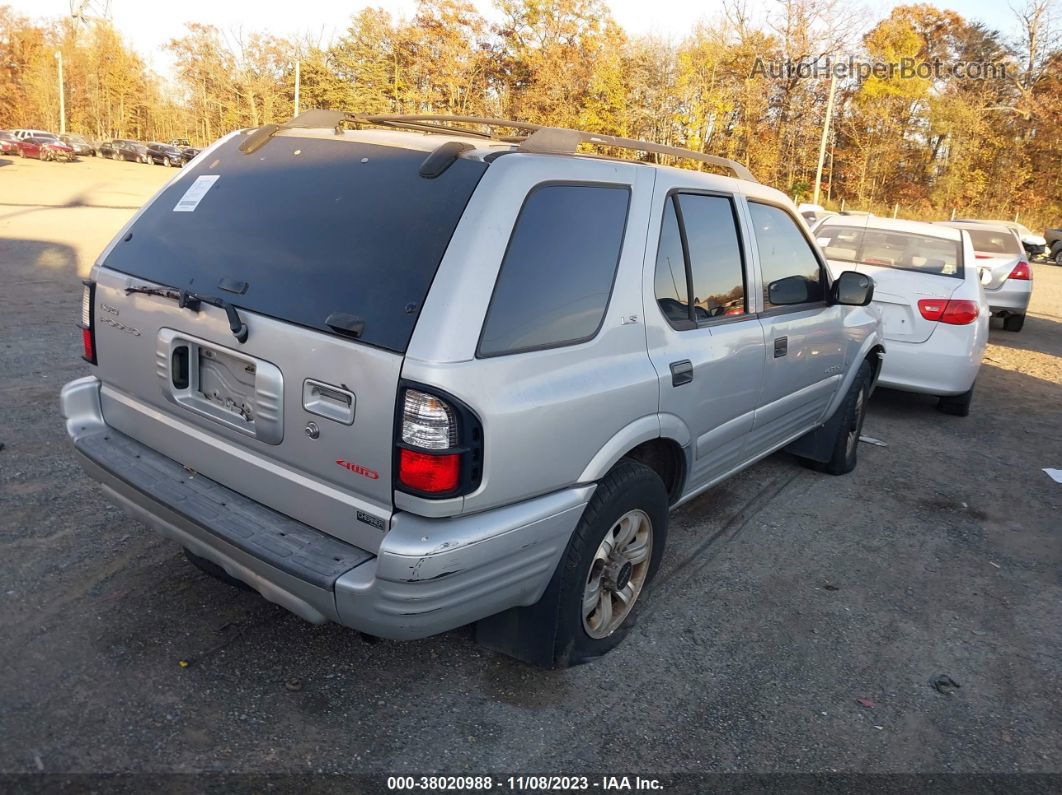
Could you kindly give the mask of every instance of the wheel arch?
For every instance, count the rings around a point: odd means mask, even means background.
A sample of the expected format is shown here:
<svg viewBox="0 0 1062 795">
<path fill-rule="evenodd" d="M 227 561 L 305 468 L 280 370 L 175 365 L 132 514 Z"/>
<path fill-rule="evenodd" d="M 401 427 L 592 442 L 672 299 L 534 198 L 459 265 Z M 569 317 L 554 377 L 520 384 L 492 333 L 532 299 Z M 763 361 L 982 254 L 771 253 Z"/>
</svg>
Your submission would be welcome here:
<svg viewBox="0 0 1062 795">
<path fill-rule="evenodd" d="M 654 415 L 644 416 L 626 426 L 618 432 L 600 449 L 581 474 L 579 481 L 585 483 L 599 481 L 619 462 L 625 458 L 635 460 L 648 466 L 659 474 L 668 492 L 670 504 L 676 502 L 683 490 L 687 472 L 686 449 L 690 440 L 690 433 L 685 424 L 676 415 Z"/>
</svg>

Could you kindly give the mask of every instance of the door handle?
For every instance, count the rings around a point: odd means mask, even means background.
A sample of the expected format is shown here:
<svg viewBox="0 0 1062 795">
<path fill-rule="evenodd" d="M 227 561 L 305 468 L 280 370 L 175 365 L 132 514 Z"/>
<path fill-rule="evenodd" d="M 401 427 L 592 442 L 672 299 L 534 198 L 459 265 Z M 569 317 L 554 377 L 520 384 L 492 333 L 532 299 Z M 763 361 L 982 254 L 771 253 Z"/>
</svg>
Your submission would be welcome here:
<svg viewBox="0 0 1062 795">
<path fill-rule="evenodd" d="M 690 360 L 681 360 L 670 364 L 670 369 L 672 377 L 672 386 L 675 387 L 690 383 L 693 378 L 693 366 Z"/>
<path fill-rule="evenodd" d="M 774 358 L 786 356 L 788 351 L 788 340 L 787 336 L 783 336 L 775 338 L 774 343 Z"/>
</svg>

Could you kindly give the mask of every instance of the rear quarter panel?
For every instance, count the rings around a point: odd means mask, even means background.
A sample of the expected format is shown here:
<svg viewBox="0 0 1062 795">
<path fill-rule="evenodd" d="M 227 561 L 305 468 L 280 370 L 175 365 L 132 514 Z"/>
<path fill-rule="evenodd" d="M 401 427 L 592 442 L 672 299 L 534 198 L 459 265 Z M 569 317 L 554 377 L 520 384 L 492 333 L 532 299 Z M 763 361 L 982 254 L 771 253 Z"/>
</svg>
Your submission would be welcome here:
<svg viewBox="0 0 1062 795">
<path fill-rule="evenodd" d="M 496 159 L 479 185 L 444 257 L 408 349 L 402 377 L 442 388 L 468 404 L 482 420 L 484 436 L 484 473 L 479 488 L 465 497 L 431 502 L 396 493 L 396 506 L 430 515 L 481 510 L 564 488 L 578 482 L 592 460 L 624 429 L 643 418 L 655 427 L 658 404 L 657 377 L 646 350 L 642 285 L 642 266 L 654 178 L 653 169 L 621 162 L 514 153 Z M 557 348 L 484 358 L 475 357 L 480 331 L 515 220 L 530 189 L 544 182 L 628 184 L 631 194 L 626 229 L 614 286 L 599 333 L 588 342 Z"/>
</svg>

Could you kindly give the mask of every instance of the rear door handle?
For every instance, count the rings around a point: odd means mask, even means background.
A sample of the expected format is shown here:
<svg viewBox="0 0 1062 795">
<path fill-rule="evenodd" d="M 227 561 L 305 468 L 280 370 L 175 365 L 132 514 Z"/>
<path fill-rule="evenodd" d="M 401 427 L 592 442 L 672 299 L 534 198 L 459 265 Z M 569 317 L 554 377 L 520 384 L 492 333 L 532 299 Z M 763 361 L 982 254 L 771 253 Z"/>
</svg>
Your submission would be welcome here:
<svg viewBox="0 0 1062 795">
<path fill-rule="evenodd" d="M 681 360 L 670 364 L 670 369 L 672 377 L 672 385 L 675 387 L 690 383 L 693 378 L 693 367 L 690 360 Z"/>
<path fill-rule="evenodd" d="M 774 358 L 786 356 L 788 351 L 788 340 L 787 336 L 783 336 L 775 338 L 774 343 Z"/>
</svg>

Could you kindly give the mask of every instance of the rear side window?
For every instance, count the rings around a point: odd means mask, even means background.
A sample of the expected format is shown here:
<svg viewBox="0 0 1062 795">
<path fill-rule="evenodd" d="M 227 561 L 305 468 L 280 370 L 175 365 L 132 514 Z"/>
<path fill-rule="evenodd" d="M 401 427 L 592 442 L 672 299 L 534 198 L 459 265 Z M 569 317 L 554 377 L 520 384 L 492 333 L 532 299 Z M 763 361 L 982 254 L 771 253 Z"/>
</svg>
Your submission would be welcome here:
<svg viewBox="0 0 1062 795">
<path fill-rule="evenodd" d="M 592 338 L 599 330 L 610 295 L 620 255 L 629 202 L 629 189 L 622 186 L 571 185 L 544 185 L 533 190 L 527 197 L 516 222 L 500 270 L 482 332 L 479 348 L 480 356 L 490 356 L 578 343 Z"/>
<path fill-rule="evenodd" d="M 784 279 L 802 282 L 802 304 L 824 301 L 824 279 L 821 266 L 809 243 L 800 230 L 795 219 L 779 207 L 750 201 L 749 205 L 759 253 L 765 310 L 777 306 L 769 300 L 769 285 Z"/>
<path fill-rule="evenodd" d="M 488 164 L 460 158 L 435 179 L 425 179 L 417 173 L 428 152 L 347 139 L 277 136 L 251 156 L 237 150 L 244 137 L 235 135 L 165 190 L 133 224 L 131 235 L 116 244 L 103 266 L 175 288 L 219 296 L 220 279 L 247 283 L 242 295 L 220 293 L 237 307 L 334 334 L 326 321 L 334 314 L 349 314 L 365 321 L 360 342 L 404 353 L 424 300 L 454 230 Z M 174 210 L 199 177 L 214 177 L 191 211 Z M 137 151 L 124 141 L 115 141 L 124 150 Z"/>
</svg>

